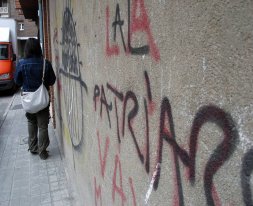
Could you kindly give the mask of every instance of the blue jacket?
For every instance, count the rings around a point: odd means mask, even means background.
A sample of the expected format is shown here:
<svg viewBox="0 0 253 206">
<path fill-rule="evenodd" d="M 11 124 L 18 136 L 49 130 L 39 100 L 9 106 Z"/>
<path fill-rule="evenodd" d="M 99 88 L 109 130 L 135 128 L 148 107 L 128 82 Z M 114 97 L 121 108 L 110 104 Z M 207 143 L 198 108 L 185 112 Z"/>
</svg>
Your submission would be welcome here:
<svg viewBox="0 0 253 206">
<path fill-rule="evenodd" d="M 42 82 L 43 64 L 43 58 L 29 58 L 25 59 L 20 59 L 17 65 L 16 70 L 14 77 L 15 82 L 18 86 L 22 86 L 22 90 L 25 92 L 32 92 L 38 89 Z M 56 77 L 51 64 L 50 62 L 46 60 L 45 74 L 44 77 L 44 85 L 45 85 L 47 89 L 55 83 Z"/>
</svg>

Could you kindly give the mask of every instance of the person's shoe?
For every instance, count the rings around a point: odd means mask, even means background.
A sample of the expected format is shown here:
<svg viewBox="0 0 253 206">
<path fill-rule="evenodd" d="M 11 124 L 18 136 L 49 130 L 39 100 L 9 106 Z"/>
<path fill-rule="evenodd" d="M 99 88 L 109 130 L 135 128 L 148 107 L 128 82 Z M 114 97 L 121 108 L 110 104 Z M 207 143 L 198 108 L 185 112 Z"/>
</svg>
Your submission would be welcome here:
<svg viewBox="0 0 253 206">
<path fill-rule="evenodd" d="M 34 155 L 38 154 L 38 151 L 36 150 L 32 150 L 28 149 L 29 152 L 30 150 L 30 153 Z"/>
<path fill-rule="evenodd" d="M 39 155 L 42 160 L 46 160 L 48 157 L 48 153 L 45 149 L 44 151 L 42 151 Z"/>
<path fill-rule="evenodd" d="M 31 154 L 36 155 L 39 153 L 36 151 L 30 151 Z"/>
</svg>

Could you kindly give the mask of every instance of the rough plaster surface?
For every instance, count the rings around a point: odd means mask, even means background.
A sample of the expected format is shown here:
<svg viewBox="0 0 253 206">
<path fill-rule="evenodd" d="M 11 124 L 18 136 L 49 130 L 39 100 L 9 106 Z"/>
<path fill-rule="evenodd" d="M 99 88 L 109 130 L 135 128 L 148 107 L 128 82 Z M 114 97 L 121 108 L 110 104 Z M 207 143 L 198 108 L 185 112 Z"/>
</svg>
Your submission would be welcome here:
<svg viewBox="0 0 253 206">
<path fill-rule="evenodd" d="M 219 0 L 167 1 L 163 0 L 155 1 L 148 0 L 106 1 L 57 0 L 50 2 L 50 16 L 53 64 L 57 74 L 56 99 L 57 129 L 59 133 L 62 149 L 69 164 L 70 171 L 77 184 L 84 205 L 236 205 L 252 205 L 251 185 L 253 133 L 252 125 L 253 107 L 252 99 L 253 67 L 253 2 L 249 0 Z"/>
</svg>

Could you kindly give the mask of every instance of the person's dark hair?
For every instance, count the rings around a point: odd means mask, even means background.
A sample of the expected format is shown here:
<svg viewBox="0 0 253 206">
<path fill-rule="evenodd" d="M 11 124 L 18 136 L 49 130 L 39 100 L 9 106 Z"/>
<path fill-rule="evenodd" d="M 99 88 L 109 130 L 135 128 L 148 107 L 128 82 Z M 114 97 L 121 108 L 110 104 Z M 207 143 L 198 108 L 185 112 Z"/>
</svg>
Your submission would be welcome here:
<svg viewBox="0 0 253 206">
<path fill-rule="evenodd" d="M 42 55 L 42 51 L 39 40 L 38 40 L 34 38 L 29 38 L 26 42 L 24 50 L 24 58 L 39 57 L 43 56 Z"/>
</svg>

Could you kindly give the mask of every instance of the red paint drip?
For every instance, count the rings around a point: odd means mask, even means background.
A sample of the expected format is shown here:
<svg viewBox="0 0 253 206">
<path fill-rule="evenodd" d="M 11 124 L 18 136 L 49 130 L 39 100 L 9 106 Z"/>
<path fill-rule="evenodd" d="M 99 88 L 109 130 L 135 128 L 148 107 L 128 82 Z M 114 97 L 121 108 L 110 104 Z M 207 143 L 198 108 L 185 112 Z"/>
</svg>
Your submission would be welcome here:
<svg viewBox="0 0 253 206">
<path fill-rule="evenodd" d="M 94 110 L 97 111 L 97 104 L 99 100 L 99 97 L 95 97 Z"/>
<path fill-rule="evenodd" d="M 171 133 L 168 128 L 164 128 L 163 131 L 163 133 L 167 135 L 169 137 L 173 136 L 171 134 Z"/>
<path fill-rule="evenodd" d="M 213 184 L 212 186 L 212 195 L 214 200 L 215 206 L 222 206 L 220 199 L 215 186 Z"/>
<path fill-rule="evenodd" d="M 117 155 L 115 155 L 115 165 L 113 178 L 112 193 L 112 198 L 114 203 L 115 199 L 115 192 L 117 192 L 120 197 L 122 201 L 122 206 L 123 206 L 125 201 L 126 201 L 126 197 L 123 191 L 122 178 L 122 173 L 121 164 L 119 158 L 119 156 Z M 118 186 L 116 182 L 117 176 L 117 172 L 119 169 L 119 174 L 120 186 Z"/>
<path fill-rule="evenodd" d="M 153 115 L 155 110 L 156 105 L 155 104 L 152 100 L 150 103 L 149 101 L 148 107 L 148 111 L 149 115 Z"/>
<path fill-rule="evenodd" d="M 109 137 L 106 137 L 106 141 L 105 146 L 103 158 L 102 159 L 101 148 L 101 142 L 98 130 L 97 132 L 98 142 L 99 151 L 99 155 L 100 165 L 102 177 L 104 178 L 105 173 L 106 161 L 109 147 L 109 143 L 110 143 Z"/>
<path fill-rule="evenodd" d="M 95 206 L 99 205 L 98 204 L 97 201 L 100 200 L 100 206 L 102 206 L 102 201 L 101 192 L 101 188 L 100 184 L 97 188 L 96 177 L 94 177 L 94 182 L 95 196 Z"/>
<path fill-rule="evenodd" d="M 136 198 L 134 189 L 133 185 L 133 181 L 131 177 L 129 177 L 129 183 L 130 185 L 133 198 L 133 206 L 134 206 L 138 205 L 136 203 Z"/>
</svg>

